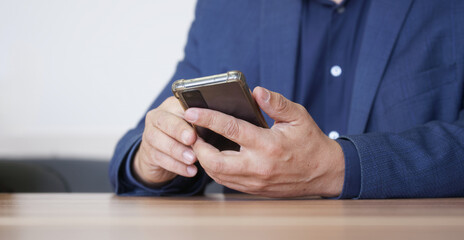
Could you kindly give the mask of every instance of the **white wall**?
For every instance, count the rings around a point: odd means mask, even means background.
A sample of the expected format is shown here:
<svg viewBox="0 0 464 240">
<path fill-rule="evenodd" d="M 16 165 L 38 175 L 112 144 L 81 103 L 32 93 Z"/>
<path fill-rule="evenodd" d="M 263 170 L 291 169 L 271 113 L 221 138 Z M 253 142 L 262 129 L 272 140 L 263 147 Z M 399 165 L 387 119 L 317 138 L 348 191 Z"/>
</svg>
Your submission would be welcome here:
<svg viewBox="0 0 464 240">
<path fill-rule="evenodd" d="M 186 41 L 188 29 L 193 19 L 195 1 L 191 0 L 163 1 L 159 0 L 0 0 L 0 157 L 22 157 L 26 156 L 45 157 L 93 157 L 107 159 L 111 157 L 115 144 L 125 131 L 134 126 L 148 106 L 173 74 L 176 64 L 183 56 L 183 48 Z"/>
</svg>

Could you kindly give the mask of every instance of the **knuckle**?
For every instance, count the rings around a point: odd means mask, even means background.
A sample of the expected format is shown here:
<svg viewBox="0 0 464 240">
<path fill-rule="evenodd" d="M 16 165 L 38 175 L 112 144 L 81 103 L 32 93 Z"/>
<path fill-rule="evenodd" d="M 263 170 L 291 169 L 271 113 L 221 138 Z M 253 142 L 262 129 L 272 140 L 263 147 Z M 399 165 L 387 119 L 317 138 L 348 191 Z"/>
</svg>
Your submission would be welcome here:
<svg viewBox="0 0 464 240">
<path fill-rule="evenodd" d="M 146 114 L 146 118 L 148 119 L 153 117 L 158 111 L 156 108 L 155 109 L 149 110 Z"/>
<path fill-rule="evenodd" d="M 147 115 L 147 121 L 149 121 L 150 122 L 146 124 L 148 124 L 150 123 L 157 128 L 162 129 L 164 125 L 164 112 L 156 110 L 152 110 L 154 111 L 150 111 Z"/>
<path fill-rule="evenodd" d="M 171 160 L 169 161 L 167 161 L 167 166 L 169 167 L 170 171 L 178 173 L 185 173 L 186 171 L 187 170 L 182 171 L 180 170 L 178 165 L 175 161 Z"/>
<path fill-rule="evenodd" d="M 174 141 L 170 141 L 168 142 L 166 148 L 167 146 L 167 152 L 169 152 L 171 156 L 175 156 L 179 149 L 178 143 Z"/>
<path fill-rule="evenodd" d="M 159 151 L 155 151 L 154 156 L 154 160 L 158 165 L 167 170 L 172 172 L 176 172 L 176 168 L 177 168 L 176 162 L 171 159 L 166 157 L 160 152 Z"/>
<path fill-rule="evenodd" d="M 283 97 L 283 96 L 279 94 L 278 97 L 276 108 L 276 111 L 280 113 L 285 112 L 287 110 L 289 101 Z"/>
<path fill-rule="evenodd" d="M 161 153 L 160 152 L 155 150 L 151 155 L 151 158 L 150 165 L 156 165 L 160 166 L 164 168 L 165 163 L 165 159 L 163 158 Z"/>
<path fill-rule="evenodd" d="M 148 111 L 145 116 L 145 126 L 149 126 L 152 122 L 155 114 L 156 114 L 156 109 L 154 109 L 149 111 Z"/>
<path fill-rule="evenodd" d="M 208 114 L 207 117 L 206 126 L 209 127 L 214 126 L 217 120 L 217 117 L 213 114 Z"/>
<path fill-rule="evenodd" d="M 165 125 L 164 129 L 169 136 L 177 138 L 179 134 L 178 134 L 180 126 L 179 127 L 179 123 L 171 123 L 174 121 L 168 121 L 169 123 Z"/>
<path fill-rule="evenodd" d="M 157 131 L 153 131 L 148 128 L 146 128 L 142 135 L 142 142 L 145 142 L 149 144 L 149 145 L 153 145 L 155 144 L 156 136 L 155 138 L 156 132 Z"/>
<path fill-rule="evenodd" d="M 171 97 L 166 98 L 160 105 L 158 108 L 164 109 L 168 109 L 174 104 L 179 101 L 173 96 L 169 96 Z"/>
<path fill-rule="evenodd" d="M 165 101 L 167 103 L 171 103 L 169 104 L 174 103 L 178 102 L 177 98 L 173 96 L 168 97 Z"/>
<path fill-rule="evenodd" d="M 163 129 L 163 124 L 164 126 L 163 121 L 163 119 L 159 117 L 154 119 L 154 124 L 157 128 L 162 129 Z"/>
<path fill-rule="evenodd" d="M 232 138 L 236 138 L 239 136 L 240 132 L 240 126 L 236 118 L 231 120 L 227 121 L 225 125 L 224 130 L 225 135 Z"/>
<path fill-rule="evenodd" d="M 182 140 L 182 134 L 184 130 L 187 130 L 185 122 L 177 121 L 177 123 L 173 125 L 172 130 L 173 136 L 180 141 Z"/>
<path fill-rule="evenodd" d="M 300 104 L 296 104 L 296 109 L 300 112 L 307 112 L 306 108 L 302 105 Z"/>
<path fill-rule="evenodd" d="M 179 139 L 181 138 L 180 134 L 181 136 L 182 129 L 184 129 L 184 125 L 177 116 L 175 116 L 165 112 L 163 115 L 159 115 L 154 121 L 156 127 L 164 132 L 168 135 L 177 138 L 175 139 Z"/>
</svg>

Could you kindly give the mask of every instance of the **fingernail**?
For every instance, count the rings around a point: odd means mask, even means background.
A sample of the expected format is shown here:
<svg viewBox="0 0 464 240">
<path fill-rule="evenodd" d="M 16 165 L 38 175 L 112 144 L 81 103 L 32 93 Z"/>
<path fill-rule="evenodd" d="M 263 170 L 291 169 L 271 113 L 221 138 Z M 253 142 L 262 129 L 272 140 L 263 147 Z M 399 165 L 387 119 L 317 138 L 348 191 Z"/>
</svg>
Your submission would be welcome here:
<svg viewBox="0 0 464 240">
<path fill-rule="evenodd" d="M 185 111 L 185 116 L 184 116 L 187 121 L 191 122 L 195 122 L 198 118 L 198 111 L 195 109 L 187 109 L 186 113 Z"/>
<path fill-rule="evenodd" d="M 187 171 L 189 175 L 190 176 L 195 176 L 197 172 L 197 168 L 194 166 L 189 166 L 187 167 Z"/>
<path fill-rule="evenodd" d="M 262 100 L 267 103 L 268 102 L 269 102 L 271 96 L 269 91 L 268 90 L 263 88 L 264 92 L 264 93 L 261 97 Z"/>
<path fill-rule="evenodd" d="M 184 130 L 181 135 L 181 138 L 184 144 L 188 145 L 190 143 L 191 135 L 189 131 L 188 130 Z"/>
<path fill-rule="evenodd" d="M 192 164 L 193 164 L 193 163 L 195 159 L 195 158 L 194 154 L 190 151 L 184 151 L 183 153 L 183 157 L 185 161 L 186 159 L 187 163 Z"/>
</svg>

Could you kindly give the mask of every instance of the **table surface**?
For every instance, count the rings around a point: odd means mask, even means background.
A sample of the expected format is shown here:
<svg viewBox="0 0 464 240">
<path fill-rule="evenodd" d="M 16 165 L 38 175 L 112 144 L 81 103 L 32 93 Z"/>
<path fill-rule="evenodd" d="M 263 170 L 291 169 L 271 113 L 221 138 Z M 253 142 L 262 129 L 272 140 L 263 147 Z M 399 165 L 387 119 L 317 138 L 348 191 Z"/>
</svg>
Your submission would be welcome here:
<svg viewBox="0 0 464 240">
<path fill-rule="evenodd" d="M 270 199 L 244 195 L 211 195 L 199 197 L 172 198 L 138 197 L 119 197 L 112 194 L 0 194 L 0 239 L 181 239 L 309 239 L 313 238 L 332 239 L 390 239 L 394 238 L 409 239 L 464 239 L 464 199 L 408 199 L 386 200 L 343 200 L 311 199 Z"/>
</svg>

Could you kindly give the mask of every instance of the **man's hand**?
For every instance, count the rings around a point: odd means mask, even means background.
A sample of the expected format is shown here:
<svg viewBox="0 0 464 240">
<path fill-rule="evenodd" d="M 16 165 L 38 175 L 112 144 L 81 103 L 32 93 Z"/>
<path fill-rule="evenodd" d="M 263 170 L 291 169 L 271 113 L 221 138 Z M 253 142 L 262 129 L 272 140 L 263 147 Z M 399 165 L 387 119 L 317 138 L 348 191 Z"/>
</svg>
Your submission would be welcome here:
<svg viewBox="0 0 464 240">
<path fill-rule="evenodd" d="M 216 182 L 238 191 L 272 197 L 289 197 L 314 195 L 331 197 L 338 196 L 341 192 L 344 179 L 344 156 L 340 145 L 335 141 L 330 139 L 321 131 L 303 106 L 290 101 L 278 94 L 257 86 L 253 93 L 254 97 L 261 109 L 274 119 L 275 123 L 271 129 L 263 129 L 247 122 L 213 110 L 193 108 L 187 110 L 183 116 L 186 120 L 196 125 L 208 128 L 239 144 L 241 148 L 239 152 L 233 151 L 219 151 L 211 145 L 198 138 L 192 147 L 200 163 L 205 170 Z"/>
<path fill-rule="evenodd" d="M 197 172 L 197 168 L 193 165 L 196 161 L 195 154 L 190 146 L 196 141 L 196 134 L 191 125 L 184 121 L 183 117 L 184 111 L 177 99 L 170 97 L 163 102 L 159 107 L 148 112 L 145 121 L 145 127 L 141 144 L 137 152 L 133 163 L 132 168 L 137 178 L 145 184 L 154 187 L 159 186 L 179 175 L 189 177 L 193 177 Z"/>
</svg>

